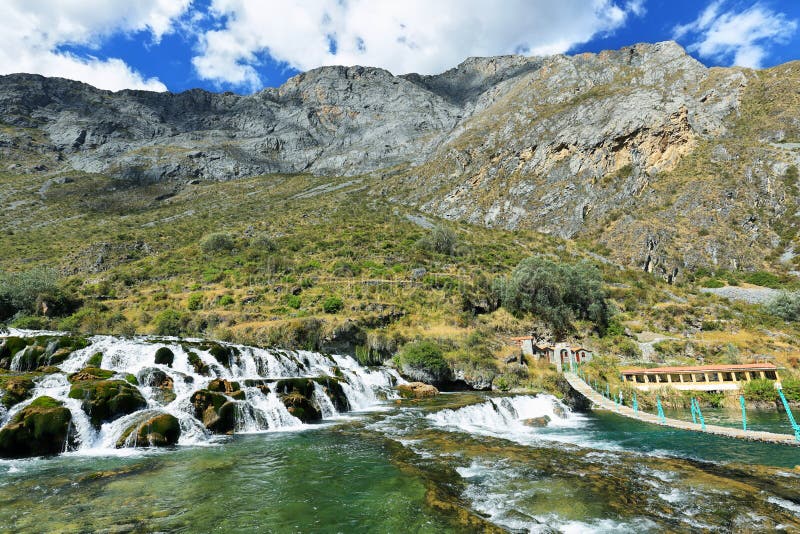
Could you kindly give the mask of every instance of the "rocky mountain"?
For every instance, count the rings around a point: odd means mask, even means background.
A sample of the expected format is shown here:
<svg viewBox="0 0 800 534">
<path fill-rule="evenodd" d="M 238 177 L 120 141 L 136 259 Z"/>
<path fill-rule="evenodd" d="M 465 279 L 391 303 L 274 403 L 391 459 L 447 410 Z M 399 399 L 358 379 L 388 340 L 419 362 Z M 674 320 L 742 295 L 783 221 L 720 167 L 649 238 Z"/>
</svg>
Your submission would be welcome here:
<svg viewBox="0 0 800 534">
<path fill-rule="evenodd" d="M 270 173 L 310 173 L 334 177 L 357 176 L 370 193 L 445 218 L 500 228 L 530 228 L 585 242 L 586 246 L 620 264 L 639 267 L 670 279 L 703 265 L 734 269 L 774 268 L 781 259 L 792 269 L 799 216 L 796 184 L 800 134 L 800 64 L 792 63 L 766 70 L 705 68 L 675 43 L 665 42 L 577 56 L 471 58 L 439 76 L 394 75 L 382 69 L 362 67 L 322 67 L 294 77 L 281 86 L 246 96 L 193 90 L 178 94 L 136 91 L 106 92 L 75 81 L 22 74 L 0 77 L 0 148 L 4 172 L 63 174 L 100 173 L 128 182 L 223 180 Z"/>
</svg>

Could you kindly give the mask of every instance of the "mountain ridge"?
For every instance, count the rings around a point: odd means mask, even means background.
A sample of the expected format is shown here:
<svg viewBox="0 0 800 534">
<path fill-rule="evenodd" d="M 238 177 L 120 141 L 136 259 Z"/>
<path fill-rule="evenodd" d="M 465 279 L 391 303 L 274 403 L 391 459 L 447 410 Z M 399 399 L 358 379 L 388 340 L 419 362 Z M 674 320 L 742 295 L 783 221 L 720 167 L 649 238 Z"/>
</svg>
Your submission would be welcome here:
<svg viewBox="0 0 800 534">
<path fill-rule="evenodd" d="M 442 218 L 507 229 L 528 228 L 580 241 L 617 262 L 659 274 L 669 280 L 702 266 L 730 269 L 760 269 L 794 246 L 797 230 L 791 168 L 800 162 L 800 153 L 788 142 L 800 138 L 797 96 L 788 89 L 800 76 L 794 62 L 763 71 L 704 67 L 674 42 L 636 45 L 596 54 L 470 58 L 438 75 L 399 75 L 375 67 L 322 67 L 294 76 L 281 86 L 246 95 L 191 90 L 176 94 L 126 90 L 113 93 L 72 81 L 21 74 L 0 76 L 0 150 L 8 173 L 99 173 L 130 183 L 185 182 L 189 180 L 226 180 L 273 173 L 309 173 L 325 176 L 362 176 L 367 192 Z"/>
</svg>

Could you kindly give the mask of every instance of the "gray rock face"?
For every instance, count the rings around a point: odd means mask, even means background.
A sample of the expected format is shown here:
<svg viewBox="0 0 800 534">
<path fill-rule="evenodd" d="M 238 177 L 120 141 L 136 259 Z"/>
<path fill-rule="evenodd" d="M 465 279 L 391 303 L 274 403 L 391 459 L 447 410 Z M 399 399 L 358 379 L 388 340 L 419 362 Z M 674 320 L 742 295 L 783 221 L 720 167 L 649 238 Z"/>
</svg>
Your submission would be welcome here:
<svg viewBox="0 0 800 534">
<path fill-rule="evenodd" d="M 754 208 L 770 210 L 773 219 L 789 211 L 787 194 L 778 183 L 790 160 L 800 161 L 790 144 L 782 143 L 793 123 L 788 118 L 758 141 L 774 153 L 738 150 L 732 135 L 748 85 L 759 80 L 757 73 L 743 69 L 707 69 L 672 41 L 575 56 L 470 58 L 455 68 L 434 76 L 394 75 L 382 69 L 362 67 L 322 67 L 291 78 L 284 85 L 247 96 L 193 90 L 178 94 L 135 91 L 107 92 L 78 82 L 25 74 L 0 76 L 0 124 L 0 155 L 11 172 L 46 172 L 54 178 L 71 169 L 104 174 L 138 184 L 162 181 L 226 180 L 268 173 L 309 173 L 340 176 L 357 174 L 366 191 L 441 217 L 500 228 L 529 228 L 567 238 L 582 237 L 602 245 L 613 262 L 642 268 L 670 279 L 701 263 L 730 268 L 754 267 L 779 240 L 766 224 L 746 212 Z M 688 172 L 723 175 L 711 188 L 703 183 L 664 185 L 664 180 L 690 156 L 703 162 Z M 685 240 L 686 227 L 707 233 L 714 228 L 731 229 L 706 240 Z"/>
</svg>

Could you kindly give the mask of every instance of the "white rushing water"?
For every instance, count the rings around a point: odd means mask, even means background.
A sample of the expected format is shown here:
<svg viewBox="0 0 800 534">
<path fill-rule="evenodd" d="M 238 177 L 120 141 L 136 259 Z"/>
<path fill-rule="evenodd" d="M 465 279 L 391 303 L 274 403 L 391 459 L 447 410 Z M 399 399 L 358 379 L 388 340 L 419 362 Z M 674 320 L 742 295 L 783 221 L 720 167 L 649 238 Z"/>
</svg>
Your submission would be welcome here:
<svg viewBox="0 0 800 534">
<path fill-rule="evenodd" d="M 207 388 L 211 381 L 218 378 L 238 382 L 244 393 L 244 400 L 229 399 L 236 403 L 235 433 L 248 433 L 302 428 L 306 426 L 290 413 L 273 387 L 279 379 L 329 377 L 341 384 L 351 412 L 376 408 L 382 399 L 396 397 L 392 386 L 404 382 L 394 370 L 362 368 L 352 357 L 340 355 L 331 356 L 307 351 L 284 351 L 229 344 L 218 344 L 224 347 L 237 349 L 236 355 L 226 367 L 199 344 L 174 339 L 118 338 L 111 336 L 96 336 L 89 339 L 90 345 L 74 352 L 58 366 L 62 372 L 44 376 L 36 381 L 32 397 L 8 410 L 0 409 L 0 428 L 36 398 L 45 395 L 60 401 L 71 411 L 78 454 L 105 454 L 116 449 L 116 445 L 125 430 L 138 421 L 164 412 L 178 418 L 182 430 L 178 445 L 197 445 L 212 442 L 215 438 L 196 417 L 190 398 L 194 392 Z M 137 388 L 147 402 L 146 408 L 95 428 L 81 406 L 81 400 L 68 398 L 71 385 L 67 375 L 87 367 L 90 358 L 97 353 L 102 353 L 100 368 L 115 372 L 113 379 L 125 379 L 129 374 L 138 378 Z M 321 384 L 314 382 L 311 403 L 326 419 L 336 418 L 341 415 Z M 155 363 L 155 352 L 161 347 L 167 347 L 174 353 L 174 359 L 171 366 Z M 153 383 L 156 376 L 165 377 L 171 382 L 174 398 L 164 398 L 164 390 Z M 208 376 L 197 372 L 190 361 L 190 352 L 196 355 L 209 369 Z M 268 390 L 246 385 L 247 380 L 257 381 Z M 38 335 L 42 333 L 14 331 L 14 335 Z M 133 435 L 126 440 L 126 445 L 136 445 Z"/>
</svg>

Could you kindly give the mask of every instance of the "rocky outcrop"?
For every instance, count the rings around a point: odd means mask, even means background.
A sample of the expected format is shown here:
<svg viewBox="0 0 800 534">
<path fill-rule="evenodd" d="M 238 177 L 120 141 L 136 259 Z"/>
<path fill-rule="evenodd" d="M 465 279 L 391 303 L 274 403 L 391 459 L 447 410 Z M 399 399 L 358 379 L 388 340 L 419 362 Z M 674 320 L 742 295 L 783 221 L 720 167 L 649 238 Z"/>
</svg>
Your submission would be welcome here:
<svg viewBox="0 0 800 534">
<path fill-rule="evenodd" d="M 276 382 L 274 386 L 275 391 L 290 413 L 295 417 L 306 423 L 322 420 L 324 410 L 315 396 L 316 383 L 320 386 L 323 392 L 329 399 L 338 412 L 344 412 L 350 409 L 349 403 L 342 387 L 338 380 L 332 377 L 320 377 L 316 378 L 299 378 L 283 379 Z"/>
<path fill-rule="evenodd" d="M 70 411 L 59 402 L 50 397 L 43 396 L 36 399 L 30 404 L 17 413 L 9 423 L 0 430 L 0 458 L 17 458 L 58 454 L 70 447 L 72 417 Z"/>
</svg>

